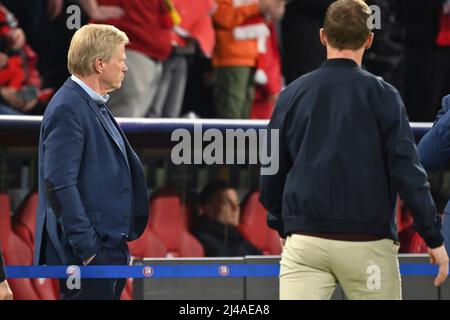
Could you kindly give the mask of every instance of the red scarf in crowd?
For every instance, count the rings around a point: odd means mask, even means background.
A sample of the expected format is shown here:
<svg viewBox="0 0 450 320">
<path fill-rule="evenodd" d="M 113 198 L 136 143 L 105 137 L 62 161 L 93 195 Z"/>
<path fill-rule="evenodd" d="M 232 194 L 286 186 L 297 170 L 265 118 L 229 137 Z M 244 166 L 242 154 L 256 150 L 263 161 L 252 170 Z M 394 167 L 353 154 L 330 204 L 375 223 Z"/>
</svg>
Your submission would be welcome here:
<svg viewBox="0 0 450 320">
<path fill-rule="evenodd" d="M 440 22 L 439 31 L 436 42 L 437 42 L 437 45 L 441 47 L 445 47 L 450 46 L 450 1 L 446 1 L 443 6 L 443 9 L 440 16 Z"/>
</svg>

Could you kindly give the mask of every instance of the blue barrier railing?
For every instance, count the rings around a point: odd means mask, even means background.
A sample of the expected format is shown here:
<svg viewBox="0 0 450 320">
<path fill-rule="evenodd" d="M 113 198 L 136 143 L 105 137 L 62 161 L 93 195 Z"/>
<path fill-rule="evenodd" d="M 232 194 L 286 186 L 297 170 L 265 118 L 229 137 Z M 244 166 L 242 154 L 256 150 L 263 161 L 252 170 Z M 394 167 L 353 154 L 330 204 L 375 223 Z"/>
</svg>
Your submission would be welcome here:
<svg viewBox="0 0 450 320">
<path fill-rule="evenodd" d="M 195 125 L 202 125 L 203 130 L 213 128 L 221 130 L 228 129 L 235 129 L 242 128 L 243 130 L 250 129 L 265 129 L 269 120 L 247 120 L 213 119 L 160 119 L 138 118 L 116 118 L 125 133 L 139 133 L 154 132 L 169 133 L 176 129 L 181 128 L 189 130 L 193 130 Z M 39 132 L 42 117 L 38 116 L 10 116 L 0 115 L 0 130 L 21 130 Z M 416 139 L 420 139 L 431 127 L 433 123 L 410 123 Z"/>
<path fill-rule="evenodd" d="M 279 274 L 279 264 L 210 264 L 206 265 L 148 265 L 126 266 L 87 266 L 77 267 L 81 275 L 81 278 L 220 278 L 253 277 L 277 277 Z M 69 266 L 7 266 L 6 270 L 9 278 L 66 278 L 75 271 Z M 400 264 L 400 271 L 402 276 L 435 276 L 438 272 L 438 266 L 429 264 Z"/>
</svg>

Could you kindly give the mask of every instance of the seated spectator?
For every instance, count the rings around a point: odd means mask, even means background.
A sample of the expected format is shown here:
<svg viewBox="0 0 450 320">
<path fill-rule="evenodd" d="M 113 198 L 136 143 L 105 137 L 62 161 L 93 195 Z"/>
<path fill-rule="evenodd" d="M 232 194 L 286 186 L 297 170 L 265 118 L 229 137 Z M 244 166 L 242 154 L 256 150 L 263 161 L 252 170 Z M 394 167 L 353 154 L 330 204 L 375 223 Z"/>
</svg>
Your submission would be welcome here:
<svg viewBox="0 0 450 320">
<path fill-rule="evenodd" d="M 39 100 L 40 88 L 40 76 L 35 66 L 37 58 L 35 53 L 26 43 L 24 32 L 18 26 L 17 20 L 5 7 L 0 4 L 0 100 L 0 114 L 22 114 L 29 111 L 35 107 Z"/>
<path fill-rule="evenodd" d="M 216 181 L 208 184 L 203 190 L 200 196 L 200 204 L 203 214 L 194 225 L 192 232 L 197 239 L 202 243 L 207 257 L 223 257 L 253 255 L 262 255 L 261 251 L 246 240 L 239 232 L 237 228 L 240 220 L 240 208 L 238 196 L 236 190 L 227 186 L 226 182 L 220 181 Z"/>
</svg>

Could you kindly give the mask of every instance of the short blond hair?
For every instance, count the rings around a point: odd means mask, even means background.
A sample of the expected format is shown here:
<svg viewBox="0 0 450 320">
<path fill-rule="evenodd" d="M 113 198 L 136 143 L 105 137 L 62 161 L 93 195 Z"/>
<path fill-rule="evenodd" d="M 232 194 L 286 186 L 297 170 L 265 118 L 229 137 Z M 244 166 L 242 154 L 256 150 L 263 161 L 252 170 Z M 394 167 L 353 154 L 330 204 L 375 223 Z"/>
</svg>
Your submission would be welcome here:
<svg viewBox="0 0 450 320">
<path fill-rule="evenodd" d="M 95 73 L 94 63 L 97 58 L 101 58 L 108 62 L 115 53 L 118 47 L 123 44 L 125 45 L 129 43 L 129 40 L 126 34 L 115 27 L 110 25 L 96 24 L 88 24 L 76 31 L 71 41 L 68 56 L 68 69 L 71 74 L 83 76 L 89 76 Z"/>
</svg>

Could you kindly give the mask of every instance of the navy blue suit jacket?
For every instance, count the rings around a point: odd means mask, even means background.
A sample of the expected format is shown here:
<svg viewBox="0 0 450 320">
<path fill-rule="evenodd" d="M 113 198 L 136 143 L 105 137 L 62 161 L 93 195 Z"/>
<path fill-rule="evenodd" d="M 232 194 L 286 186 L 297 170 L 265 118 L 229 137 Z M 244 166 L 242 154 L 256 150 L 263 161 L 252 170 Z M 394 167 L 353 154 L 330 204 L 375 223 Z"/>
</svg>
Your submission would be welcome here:
<svg viewBox="0 0 450 320">
<path fill-rule="evenodd" d="M 438 113 L 434 125 L 422 138 L 418 145 L 420 160 L 425 169 L 432 171 L 445 168 L 449 164 L 450 158 L 450 95 L 446 95 L 442 100 L 442 107 Z M 444 210 L 445 213 L 450 214 L 450 200 Z"/>
<path fill-rule="evenodd" d="M 63 264 L 79 264 L 95 254 L 104 246 L 114 246 L 127 235 L 129 241 L 136 239 L 143 233 L 148 217 L 148 199 L 147 188 L 141 163 L 117 123 L 113 120 L 114 124 L 124 140 L 128 162 L 125 157 L 100 111 L 99 107 L 79 85 L 69 78 L 53 97 L 46 110 L 41 125 L 39 149 L 39 203 L 36 220 L 35 264 L 45 264 L 49 261 L 55 261 L 55 257 L 49 257 L 42 239 L 47 236 L 56 251 L 59 259 Z"/>
</svg>

